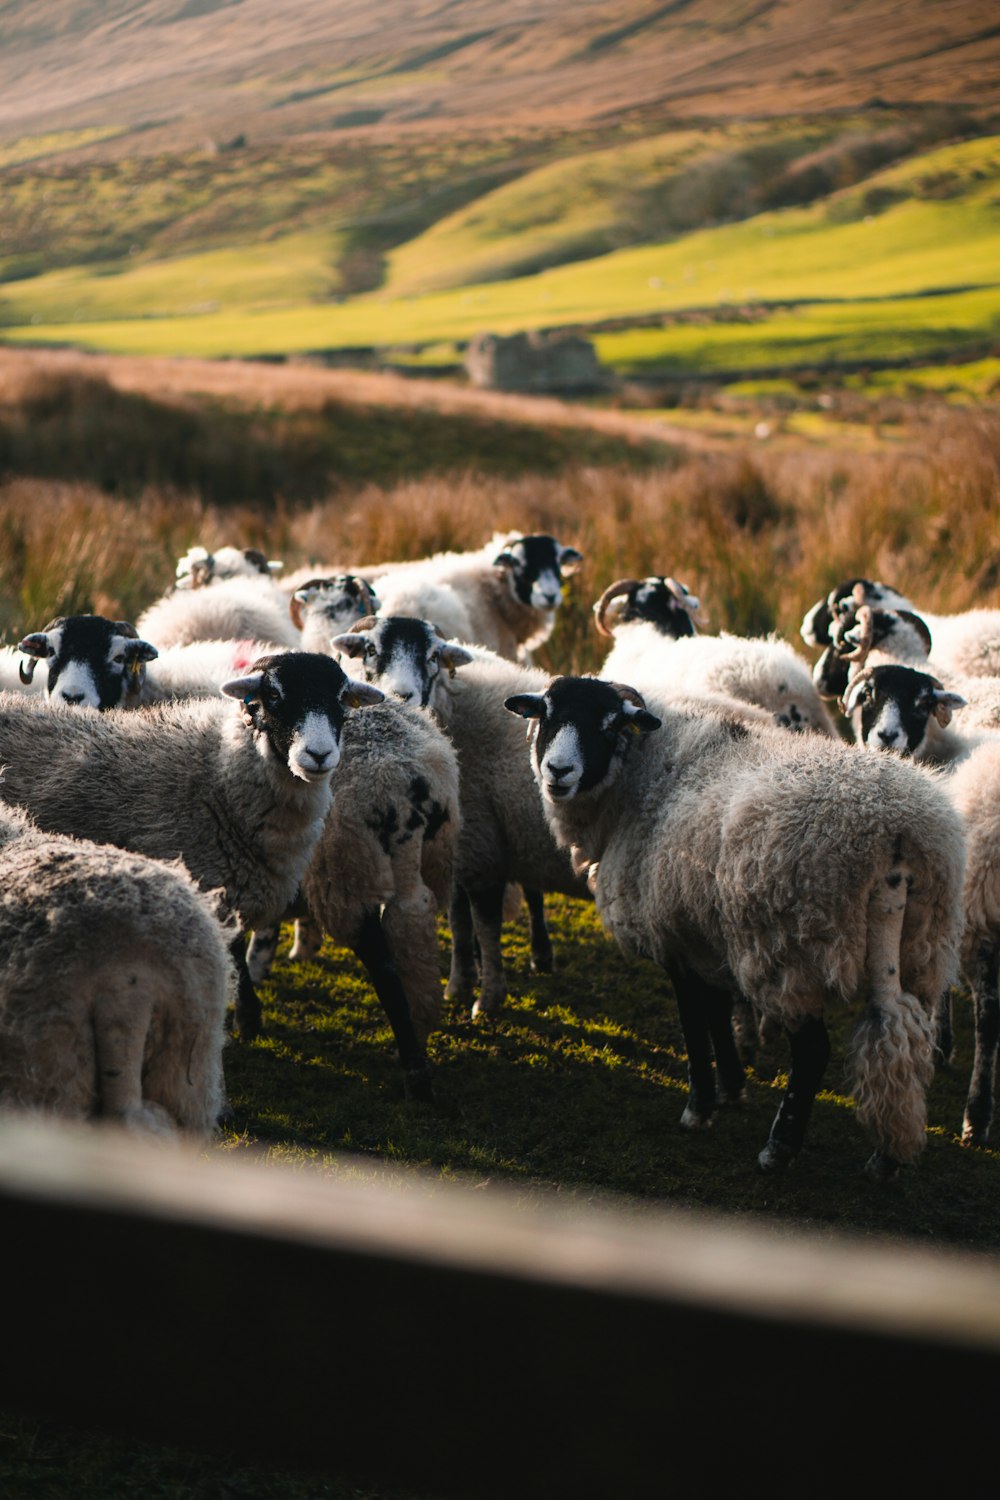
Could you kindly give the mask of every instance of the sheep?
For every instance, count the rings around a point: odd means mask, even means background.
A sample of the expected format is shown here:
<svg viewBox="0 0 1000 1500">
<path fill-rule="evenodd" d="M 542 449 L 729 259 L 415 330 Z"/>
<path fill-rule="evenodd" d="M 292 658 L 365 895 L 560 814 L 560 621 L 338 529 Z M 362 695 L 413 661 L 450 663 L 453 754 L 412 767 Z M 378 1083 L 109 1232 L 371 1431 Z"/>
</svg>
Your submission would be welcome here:
<svg viewBox="0 0 1000 1500">
<path fill-rule="evenodd" d="M 934 640 L 935 667 L 949 677 L 1000 676 L 1000 609 L 976 609 L 949 615 L 936 615 L 919 608 L 919 613 Z M 833 625 L 843 605 L 850 605 L 851 600 L 875 608 L 900 611 L 917 612 L 918 607 L 886 584 L 862 578 L 854 578 L 837 585 L 826 598 L 813 605 L 804 617 L 801 629 L 803 639 L 811 645 L 824 646 L 831 644 Z"/>
<path fill-rule="evenodd" d="M 223 1024 L 234 976 L 225 931 L 183 867 L 67 837 L 39 832 L 20 808 L 0 806 L 0 1106 L 39 1109 L 79 1120 L 97 1116 L 157 1134 L 172 1134 L 176 1128 L 206 1136 L 213 1131 L 223 1100 L 222 1072 Z"/>
<path fill-rule="evenodd" d="M 544 922 L 541 893 L 549 889 L 585 897 L 586 884 L 551 838 L 523 750 L 521 731 L 502 709 L 503 696 L 539 688 L 547 679 L 544 673 L 444 639 L 433 624 L 403 616 L 362 620 L 350 633 L 333 638 L 334 649 L 360 662 L 366 678 L 405 703 L 429 709 L 453 740 L 459 756 L 462 823 L 456 858 L 455 891 L 450 914 L 453 939 L 448 999 L 471 1006 L 475 1018 L 493 1013 L 505 1003 L 507 993 L 500 946 L 507 883 L 523 884 L 532 919 L 532 963 L 539 973 L 552 970 L 551 945 Z M 481 951 L 482 978 L 479 999 L 474 999 L 476 979 L 475 940 Z"/>
<path fill-rule="evenodd" d="M 197 544 L 179 559 L 175 571 L 175 589 L 196 589 L 236 577 L 271 579 L 284 568 L 283 561 L 268 561 L 264 554 L 255 549 L 241 549 L 226 545 L 212 553 Z"/>
<path fill-rule="evenodd" d="M 41 631 L 30 633 L 16 648 L 29 661 L 20 665 L 21 683 L 44 691 L 50 701 L 104 711 L 114 707 L 137 708 L 181 698 L 217 696 L 223 682 L 248 668 L 252 662 L 272 649 L 268 642 L 257 640 L 200 641 L 159 651 L 149 642 L 139 640 L 135 628 L 129 622 L 108 620 L 98 615 L 55 619 Z M 47 662 L 46 680 L 33 681 L 39 660 Z"/>
<path fill-rule="evenodd" d="M 651 957 L 666 967 L 676 990 L 688 1049 L 691 1092 L 681 1123 L 692 1128 L 709 1123 L 717 1102 L 710 1047 L 714 1046 L 727 1094 L 742 1083 L 727 1021 L 732 993 L 740 989 L 790 1033 L 792 1062 L 789 1086 L 758 1162 L 763 1171 L 780 1170 L 799 1152 L 830 1051 L 823 1016 L 826 1005 L 865 996 L 866 1008 L 854 1036 L 852 1059 L 859 1120 L 876 1135 L 868 1172 L 882 1179 L 916 1158 L 925 1140 L 925 1093 L 932 1073 L 931 1016 L 958 965 L 964 847 L 959 817 L 931 777 L 890 757 L 869 757 L 840 744 L 749 726 L 696 700 L 651 714 L 636 689 L 591 678 L 559 677 L 539 693 L 513 695 L 504 706 L 531 722 L 531 758 L 547 815 L 558 841 L 571 850 L 575 869 L 587 869 L 601 919 L 625 951 Z"/>
<path fill-rule="evenodd" d="M 963 734 L 951 726 L 951 716 L 965 701 L 928 674 L 898 665 L 871 665 L 861 657 L 844 702 L 859 744 L 877 752 L 889 752 L 948 772 L 940 781 L 963 819 L 967 840 L 967 869 L 963 896 L 966 924 L 961 953 L 961 974 L 972 995 L 975 1021 L 975 1053 L 963 1124 L 963 1143 L 985 1145 L 992 1120 L 994 1075 L 1000 1031 L 1000 881 L 997 876 L 1000 841 L 1000 735 L 981 730 Z M 946 1000 L 942 1007 L 938 1045 L 946 1061 L 950 1057 L 952 1040 L 950 1006 Z M 868 624 L 862 611 L 862 630 Z M 866 631 L 861 646 L 871 637 Z"/>
<path fill-rule="evenodd" d="M 337 574 L 326 577 L 310 577 L 295 588 L 290 601 L 291 618 L 301 634 L 303 649 L 329 653 L 332 634 L 348 629 L 355 621 L 376 613 L 381 605 L 369 582 L 350 574 Z"/>
<path fill-rule="evenodd" d="M 90 714 L 8 694 L 0 697 L 0 799 L 26 807 L 43 829 L 91 838 L 159 858 L 182 858 L 202 889 L 223 888 L 225 914 L 234 914 L 242 928 L 266 927 L 279 920 L 298 890 L 331 803 L 331 778 L 340 758 L 342 730 L 348 709 L 382 701 L 383 694 L 366 684 L 351 682 L 332 658 L 310 653 L 290 653 L 259 658 L 247 673 L 222 685 L 221 693 L 240 702 L 240 708 L 210 700 L 158 706 L 139 713 Z M 241 1036 L 251 1040 L 260 1030 L 260 1007 L 242 964 L 236 1016 Z M 233 951 L 239 965 L 243 955 L 236 938 Z"/>
<path fill-rule="evenodd" d="M 174 591 L 158 601 L 140 615 L 135 624 L 139 634 L 160 648 L 203 640 L 228 639 L 258 639 L 289 650 L 301 649 L 301 637 L 289 616 L 287 599 L 275 588 L 244 577 L 234 577 L 208 587 Z"/>
<path fill-rule="evenodd" d="M 27 634 L 16 647 L 22 658 L 18 673 L 22 684 L 31 688 L 39 661 L 45 661 L 47 668 L 44 684 L 40 678 L 37 688 L 44 691 L 49 699 L 67 705 L 104 709 L 137 705 L 143 696 L 147 664 L 158 656 L 155 647 L 139 638 L 135 627 L 125 621 L 113 621 L 102 616 L 86 615 L 56 618 L 39 631 Z"/>
<path fill-rule="evenodd" d="M 813 684 L 808 666 L 789 645 L 772 634 L 765 639 L 749 639 L 724 633 L 718 636 L 694 635 L 691 620 L 700 603 L 672 579 L 652 578 L 643 580 L 622 579 L 608 587 L 595 606 L 596 628 L 615 642 L 601 669 L 605 678 L 634 682 L 644 691 L 656 689 L 673 693 L 710 693 L 730 697 L 768 710 L 780 726 L 798 732 L 809 731 L 832 738 L 837 734 L 834 725 Z M 609 630 L 609 614 L 618 622 Z"/>
<path fill-rule="evenodd" d="M 435 620 L 445 638 L 485 647 L 510 660 L 530 660 L 530 652 L 551 635 L 557 609 L 563 598 L 563 578 L 575 572 L 583 561 L 581 553 L 546 534 L 522 536 L 497 534 L 480 550 L 469 553 L 442 553 L 420 561 L 357 571 L 370 580 L 382 601 L 380 613 L 385 616 L 402 615 Z"/>
<path fill-rule="evenodd" d="M 426 1038 L 439 1022 L 441 1003 L 436 915 L 451 899 L 453 861 L 461 825 L 458 761 L 450 742 L 431 720 L 389 699 L 344 722 L 342 758 L 333 781 L 334 800 L 301 885 L 310 923 L 298 920 L 293 958 L 302 958 L 318 945 L 316 926 L 361 958 L 393 1027 L 409 1097 L 429 1099 L 431 1088 L 426 1056 Z M 252 979 L 259 980 L 268 972 L 277 942 L 277 929 L 256 930 L 246 957 Z"/>
<path fill-rule="evenodd" d="M 349 716 L 344 725 L 343 750 L 360 761 L 339 778 L 340 797 L 321 834 L 325 883 L 309 882 L 313 917 L 339 942 L 354 949 L 365 963 L 395 1031 L 410 1094 L 426 1096 L 429 1086 L 424 1043 L 441 1010 L 435 913 L 450 897 L 451 847 L 458 830 L 458 774 L 453 751 L 434 726 L 417 721 L 394 722 L 400 711 L 392 704 L 377 708 L 378 722 L 368 727 Z M 222 682 L 247 669 L 260 654 L 259 643 L 199 642 L 166 650 L 155 659 L 139 688 L 122 699 L 122 707 L 136 708 L 178 697 L 218 695 Z M 266 976 L 278 941 L 277 927 L 258 927 L 246 956 L 250 982 Z M 357 590 L 342 587 L 318 590 L 318 613 L 346 599 L 350 611 L 372 596 L 366 585 Z M 96 646 L 88 682 L 105 680 L 104 633 L 91 630 L 88 635 Z M 294 957 L 319 944 L 314 926 L 299 918 Z M 38 656 L 56 639 L 39 635 L 34 641 Z M 105 710 L 116 701 L 110 700 L 91 698 L 90 706 Z M 64 701 L 79 705 L 83 695 L 65 695 Z"/>
</svg>

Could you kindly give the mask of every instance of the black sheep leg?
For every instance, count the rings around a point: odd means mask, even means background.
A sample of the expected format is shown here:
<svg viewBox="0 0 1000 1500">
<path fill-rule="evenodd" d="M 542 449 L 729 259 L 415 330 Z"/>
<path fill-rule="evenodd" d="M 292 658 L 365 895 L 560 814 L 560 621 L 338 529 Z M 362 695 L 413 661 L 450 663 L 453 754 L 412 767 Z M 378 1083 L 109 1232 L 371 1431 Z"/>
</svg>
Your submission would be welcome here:
<svg viewBox="0 0 1000 1500">
<path fill-rule="evenodd" d="M 772 1126 L 768 1142 L 757 1159 L 760 1169 L 766 1171 L 779 1170 L 786 1166 L 802 1147 L 815 1098 L 830 1058 L 830 1043 L 825 1024 L 821 1019 L 806 1018 L 795 1031 L 789 1030 L 792 1060 L 788 1087 Z"/>
<path fill-rule="evenodd" d="M 733 1014 L 734 998 L 731 991 L 715 987 L 702 982 L 702 990 L 706 1007 L 718 1078 L 720 1102 L 736 1103 L 745 1097 L 745 1072 L 733 1031 Z"/>
<path fill-rule="evenodd" d="M 502 960 L 501 941 L 505 884 L 498 883 L 469 892 L 469 898 L 476 935 L 480 946 L 481 968 L 480 996 L 472 1011 L 473 1016 L 495 1013 L 501 1009 L 507 998 L 506 982 Z"/>
<path fill-rule="evenodd" d="M 262 1028 L 262 1015 L 260 1002 L 249 973 L 246 957 L 246 935 L 242 932 L 230 943 L 230 952 L 235 962 L 238 984 L 235 1011 L 236 1026 L 241 1040 L 250 1042 L 260 1035 Z"/>
<path fill-rule="evenodd" d="M 452 952 L 449 981 L 446 990 L 447 999 L 466 1005 L 471 1011 L 478 974 L 475 934 L 470 903 L 467 893 L 463 887 L 455 885 L 449 909 L 449 921 L 452 937 Z"/>
<path fill-rule="evenodd" d="M 994 943 L 984 943 L 978 952 L 975 972 L 971 979 L 975 1018 L 975 1048 L 973 1068 L 965 1111 L 962 1139 L 964 1144 L 980 1146 L 986 1144 L 992 1119 L 994 1078 L 1000 1027 L 1000 996 L 998 992 L 998 970 L 1000 966 L 1000 947 Z"/>
<path fill-rule="evenodd" d="M 408 1097 L 429 1101 L 432 1095 L 431 1082 L 424 1048 L 417 1038 L 402 982 L 385 937 L 379 912 L 369 908 L 365 913 L 359 932 L 351 945 L 354 952 L 367 970 L 373 986 L 392 1027 L 402 1065 L 406 1072 L 405 1087 Z"/>
<path fill-rule="evenodd" d="M 687 965 L 678 960 L 670 960 L 665 965 L 675 993 L 688 1060 L 689 1097 L 681 1118 L 681 1127 L 691 1130 L 705 1128 L 711 1124 L 717 1103 L 716 1087 L 707 1010 L 699 990 L 699 982 Z"/>
<path fill-rule="evenodd" d="M 544 974 L 552 974 L 554 965 L 552 945 L 546 922 L 543 892 L 535 888 L 523 887 L 524 896 L 529 911 L 531 956 L 531 967 L 534 972 Z"/>
</svg>

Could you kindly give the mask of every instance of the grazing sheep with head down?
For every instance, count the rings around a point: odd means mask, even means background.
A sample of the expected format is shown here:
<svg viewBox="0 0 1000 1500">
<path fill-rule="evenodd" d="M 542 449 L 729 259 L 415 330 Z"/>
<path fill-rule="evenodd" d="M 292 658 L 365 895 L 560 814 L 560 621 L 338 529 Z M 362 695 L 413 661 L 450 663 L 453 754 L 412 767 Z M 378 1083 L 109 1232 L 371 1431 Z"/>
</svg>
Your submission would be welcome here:
<svg viewBox="0 0 1000 1500">
<path fill-rule="evenodd" d="M 213 914 L 213 906 L 179 864 L 169 865 L 114 848 L 40 832 L 21 809 L 0 804 L 0 1106 L 46 1110 L 77 1119 L 100 1117 L 159 1134 L 179 1129 L 207 1136 L 214 1129 L 223 1099 L 222 1073 L 223 1021 L 234 978 L 226 934 Z"/>
<path fill-rule="evenodd" d="M 781 1167 L 799 1151 L 830 1052 L 823 1015 L 828 1005 L 863 999 L 865 1008 L 853 1042 L 854 1091 L 860 1119 L 876 1136 L 870 1171 L 883 1177 L 917 1156 L 924 1142 L 925 1096 L 932 1073 L 932 1019 L 936 1003 L 955 973 L 960 938 L 964 842 L 957 814 L 930 777 L 893 759 L 869 757 L 813 737 L 756 729 L 698 701 L 667 707 L 655 718 L 635 689 L 594 679 L 562 677 L 539 693 L 515 695 L 505 706 L 533 723 L 532 760 L 552 829 L 590 879 L 601 918 L 625 950 L 663 963 L 675 984 L 689 1056 L 691 1092 L 683 1123 L 696 1126 L 710 1120 L 717 1100 L 710 1056 L 713 1044 L 728 1094 L 741 1084 L 728 1024 L 732 996 L 740 990 L 788 1030 L 793 1055 L 789 1086 L 759 1160 L 765 1171 Z"/>
</svg>

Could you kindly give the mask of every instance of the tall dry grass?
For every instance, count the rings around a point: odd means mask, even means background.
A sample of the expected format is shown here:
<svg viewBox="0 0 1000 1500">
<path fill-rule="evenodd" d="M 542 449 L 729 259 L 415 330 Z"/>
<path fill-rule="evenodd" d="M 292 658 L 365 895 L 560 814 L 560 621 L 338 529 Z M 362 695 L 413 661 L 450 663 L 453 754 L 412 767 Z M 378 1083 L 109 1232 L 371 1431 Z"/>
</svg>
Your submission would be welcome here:
<svg viewBox="0 0 1000 1500">
<path fill-rule="evenodd" d="M 638 472 L 620 467 L 571 467 L 556 476 L 508 478 L 467 473 L 364 486 L 303 506 L 210 505 L 197 494 L 149 488 L 132 500 L 107 494 L 93 484 L 12 477 L 0 486 L 0 626 L 10 638 L 59 614 L 87 610 L 132 618 L 170 584 L 175 559 L 193 543 L 256 545 L 291 567 L 307 561 L 336 567 L 479 545 L 497 529 L 552 532 L 581 549 L 587 560 L 543 660 L 554 669 L 593 669 L 603 650 L 591 623 L 590 604 L 613 577 L 671 571 L 703 597 L 713 627 L 755 634 L 776 628 L 794 640 L 805 607 L 841 578 L 859 572 L 891 581 L 932 610 L 1000 604 L 1000 410 L 941 412 L 928 426 L 923 448 L 875 454 L 749 450 L 692 455 L 678 466 Z"/>
</svg>

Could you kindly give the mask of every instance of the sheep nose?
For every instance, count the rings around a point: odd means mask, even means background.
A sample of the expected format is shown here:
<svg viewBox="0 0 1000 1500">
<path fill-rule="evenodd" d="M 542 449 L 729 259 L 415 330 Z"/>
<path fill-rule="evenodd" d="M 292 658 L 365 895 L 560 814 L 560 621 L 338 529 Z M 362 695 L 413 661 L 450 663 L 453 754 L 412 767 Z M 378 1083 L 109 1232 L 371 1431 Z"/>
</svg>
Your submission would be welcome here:
<svg viewBox="0 0 1000 1500">
<path fill-rule="evenodd" d="M 554 765 L 549 763 L 546 769 L 549 775 L 553 780 L 558 781 L 570 774 L 573 768 L 572 764 L 564 765 Z"/>
<path fill-rule="evenodd" d="M 62 691 L 61 696 L 68 705 L 78 705 L 84 702 L 84 693 L 73 694 Z"/>
<path fill-rule="evenodd" d="M 320 751 L 314 750 L 305 746 L 305 753 L 315 761 L 317 769 L 322 769 L 324 764 L 329 759 L 330 751 Z"/>
<path fill-rule="evenodd" d="M 888 747 L 896 743 L 897 737 L 897 731 L 878 731 L 878 737 L 882 742 L 883 746 Z"/>
</svg>

